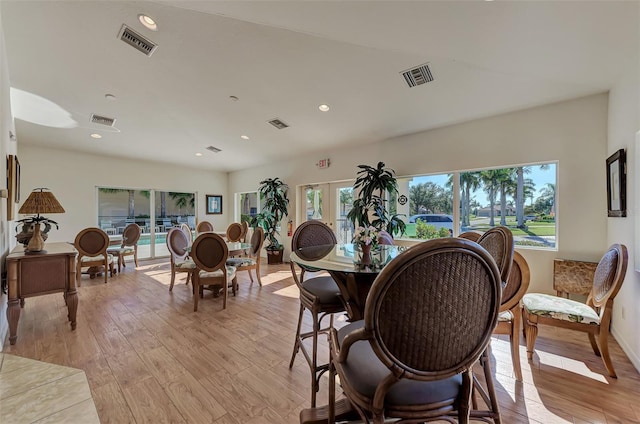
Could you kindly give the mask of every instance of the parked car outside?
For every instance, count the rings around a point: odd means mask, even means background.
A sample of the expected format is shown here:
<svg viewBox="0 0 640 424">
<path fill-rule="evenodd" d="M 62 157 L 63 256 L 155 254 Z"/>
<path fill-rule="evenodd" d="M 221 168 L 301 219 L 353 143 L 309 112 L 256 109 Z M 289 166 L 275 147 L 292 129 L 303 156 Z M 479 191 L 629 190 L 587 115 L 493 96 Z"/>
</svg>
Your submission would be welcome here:
<svg viewBox="0 0 640 424">
<path fill-rule="evenodd" d="M 453 230 L 453 216 L 445 214 L 418 214 L 416 215 L 412 215 L 409 219 L 409 223 L 415 223 L 419 220 L 429 225 L 434 226 L 438 230 L 441 228 L 445 228 L 449 230 Z"/>
<path fill-rule="evenodd" d="M 535 221 L 537 219 L 537 215 L 528 215 L 524 216 L 525 221 L 529 220 L 531 221 Z"/>
</svg>

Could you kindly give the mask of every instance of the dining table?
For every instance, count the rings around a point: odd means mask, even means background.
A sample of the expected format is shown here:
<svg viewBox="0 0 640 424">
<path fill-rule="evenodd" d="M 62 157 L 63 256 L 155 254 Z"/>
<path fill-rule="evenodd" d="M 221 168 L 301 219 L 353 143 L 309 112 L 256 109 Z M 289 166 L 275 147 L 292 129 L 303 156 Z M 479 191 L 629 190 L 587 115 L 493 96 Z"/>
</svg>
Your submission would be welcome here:
<svg viewBox="0 0 640 424">
<path fill-rule="evenodd" d="M 300 266 L 307 271 L 326 271 L 332 276 L 340 289 L 347 313 L 351 321 L 363 319 L 367 295 L 376 277 L 386 264 L 407 248 L 403 246 L 389 245 L 379 245 L 371 249 L 370 254 L 366 254 L 360 245 L 356 244 L 337 244 L 321 245 L 300 248 L 291 252 L 290 260 Z"/>
</svg>

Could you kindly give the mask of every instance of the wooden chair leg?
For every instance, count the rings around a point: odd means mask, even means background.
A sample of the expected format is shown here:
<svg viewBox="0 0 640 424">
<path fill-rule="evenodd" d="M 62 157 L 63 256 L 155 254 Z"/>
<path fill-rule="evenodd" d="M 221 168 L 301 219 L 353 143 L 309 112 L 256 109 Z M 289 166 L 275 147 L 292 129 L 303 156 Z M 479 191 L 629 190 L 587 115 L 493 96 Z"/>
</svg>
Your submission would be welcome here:
<svg viewBox="0 0 640 424">
<path fill-rule="evenodd" d="M 311 355 L 312 359 L 311 368 L 312 390 L 311 397 L 311 406 L 313 409 L 316 405 L 316 401 L 317 393 L 319 389 L 319 383 L 317 375 L 317 358 L 318 338 L 320 327 L 320 323 L 319 319 L 318 314 L 312 311 L 313 319 L 312 351 Z"/>
<path fill-rule="evenodd" d="M 588 336 L 590 343 L 595 355 L 600 357 L 601 355 L 600 349 L 599 348 L 597 344 L 595 339 L 595 335 L 592 333 L 588 333 Z"/>
<path fill-rule="evenodd" d="M 605 366 L 609 374 L 613 378 L 617 378 L 610 356 L 609 352 L 608 343 L 608 338 L 609 332 L 601 327 L 600 332 L 598 336 L 599 345 L 602 358 Z"/>
<path fill-rule="evenodd" d="M 523 324 L 526 330 L 526 334 L 527 356 L 528 360 L 532 360 L 533 358 L 534 349 L 538 331 L 537 322 L 532 321 L 528 315 Z M 531 319 L 535 319 L 534 315 Z"/>
<path fill-rule="evenodd" d="M 134 261 L 136 268 L 139 267 L 138 261 L 137 250 L 136 250 L 134 254 Z"/>
<path fill-rule="evenodd" d="M 171 292 L 174 286 L 175 278 L 175 269 L 172 263 L 171 270 L 171 278 L 169 290 Z"/>
<path fill-rule="evenodd" d="M 522 381 L 522 373 L 520 360 L 519 353 L 519 340 L 521 316 L 520 312 L 516 310 L 512 312 L 513 318 L 511 322 L 510 333 L 510 340 L 512 360 L 513 367 L 515 376 L 517 381 Z"/>
<path fill-rule="evenodd" d="M 462 424 L 468 423 L 470 418 L 470 400 L 472 391 L 473 383 L 472 370 L 468 369 L 462 373 L 462 387 L 461 392 L 459 395 L 460 403 L 458 406 L 458 422 Z"/>
<path fill-rule="evenodd" d="M 262 286 L 260 270 L 260 259 L 259 255 L 256 259 L 257 263 L 257 265 L 255 269 L 256 277 L 260 286 Z"/>
</svg>

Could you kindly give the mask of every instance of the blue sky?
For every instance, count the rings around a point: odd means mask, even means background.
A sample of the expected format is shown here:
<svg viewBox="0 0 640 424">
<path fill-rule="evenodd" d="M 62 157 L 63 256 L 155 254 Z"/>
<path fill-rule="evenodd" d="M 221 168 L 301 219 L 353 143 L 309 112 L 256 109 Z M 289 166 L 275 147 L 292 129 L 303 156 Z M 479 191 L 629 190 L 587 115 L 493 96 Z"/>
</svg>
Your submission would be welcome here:
<svg viewBox="0 0 640 424">
<path fill-rule="evenodd" d="M 531 178 L 535 184 L 536 193 L 534 196 L 534 200 L 546 186 L 547 183 L 556 184 L 556 163 L 549 163 L 548 169 L 542 170 L 539 165 L 533 165 L 526 167 L 531 171 L 525 174 L 525 178 Z M 410 185 L 420 184 L 427 182 L 432 182 L 439 185 L 444 186 L 447 182 L 449 174 L 439 174 L 441 175 L 420 176 L 414 177 Z M 474 192 L 472 197 L 484 207 L 489 205 L 489 201 L 486 193 L 481 189 Z M 527 199 L 526 204 L 530 204 L 530 199 Z"/>
</svg>

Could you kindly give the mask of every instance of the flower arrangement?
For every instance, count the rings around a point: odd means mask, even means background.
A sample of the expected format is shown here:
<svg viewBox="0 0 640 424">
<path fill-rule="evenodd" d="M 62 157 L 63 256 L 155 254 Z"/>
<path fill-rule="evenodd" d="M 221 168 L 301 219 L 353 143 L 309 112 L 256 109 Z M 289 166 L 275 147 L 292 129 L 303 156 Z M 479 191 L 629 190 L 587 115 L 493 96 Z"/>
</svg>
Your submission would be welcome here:
<svg viewBox="0 0 640 424">
<path fill-rule="evenodd" d="M 360 226 L 355 229 L 353 237 L 353 243 L 361 246 L 365 246 L 369 245 L 372 247 L 376 247 L 378 244 L 378 231 L 374 226 L 364 227 Z"/>
</svg>

